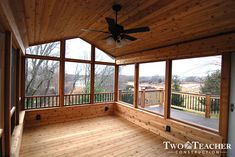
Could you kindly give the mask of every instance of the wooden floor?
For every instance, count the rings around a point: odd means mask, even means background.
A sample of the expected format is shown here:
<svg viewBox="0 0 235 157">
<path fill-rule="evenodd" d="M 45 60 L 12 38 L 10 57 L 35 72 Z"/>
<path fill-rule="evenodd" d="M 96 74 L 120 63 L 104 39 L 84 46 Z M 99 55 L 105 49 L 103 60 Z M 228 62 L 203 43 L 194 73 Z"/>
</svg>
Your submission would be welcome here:
<svg viewBox="0 0 235 157">
<path fill-rule="evenodd" d="M 125 157 L 128 156 L 144 157 L 171 156 L 173 157 L 178 155 L 169 152 L 163 148 L 163 144 L 162 143 L 165 139 L 150 132 L 127 121 L 126 120 L 116 116 L 106 116 L 102 117 L 70 122 L 54 124 L 50 125 L 32 128 L 25 129 L 23 134 L 23 138 L 21 150 L 20 157 L 75 157 L 92 156 L 96 157 L 115 156 Z"/>
</svg>

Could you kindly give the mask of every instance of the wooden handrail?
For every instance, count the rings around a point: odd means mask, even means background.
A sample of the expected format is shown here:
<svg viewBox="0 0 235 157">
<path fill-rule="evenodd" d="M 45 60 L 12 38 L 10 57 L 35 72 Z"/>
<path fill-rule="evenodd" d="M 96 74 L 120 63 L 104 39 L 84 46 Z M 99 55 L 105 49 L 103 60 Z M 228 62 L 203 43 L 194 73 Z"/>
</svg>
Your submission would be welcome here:
<svg viewBox="0 0 235 157">
<path fill-rule="evenodd" d="M 96 94 L 113 94 L 115 92 L 100 92 L 98 93 L 93 93 Z"/>
<path fill-rule="evenodd" d="M 186 95 L 190 95 L 201 96 L 205 96 L 208 94 L 200 94 L 187 92 L 170 92 L 176 94 L 181 94 L 182 96 L 182 94 Z M 211 97 L 215 98 L 219 98 L 219 96 L 215 95 L 211 95 Z"/>
<path fill-rule="evenodd" d="M 147 92 L 152 92 L 165 91 L 162 89 L 144 89 L 146 93 Z M 142 92 L 144 90 L 139 90 L 139 92 Z"/>
<path fill-rule="evenodd" d="M 134 94 L 134 91 L 123 91 L 120 93 L 127 94 Z"/>
<path fill-rule="evenodd" d="M 25 96 L 25 98 L 34 98 L 47 97 L 59 97 L 59 95 L 34 95 L 32 96 Z"/>
<path fill-rule="evenodd" d="M 79 93 L 77 94 L 64 94 L 64 96 L 71 96 L 84 95 L 90 95 L 90 93 Z"/>
</svg>

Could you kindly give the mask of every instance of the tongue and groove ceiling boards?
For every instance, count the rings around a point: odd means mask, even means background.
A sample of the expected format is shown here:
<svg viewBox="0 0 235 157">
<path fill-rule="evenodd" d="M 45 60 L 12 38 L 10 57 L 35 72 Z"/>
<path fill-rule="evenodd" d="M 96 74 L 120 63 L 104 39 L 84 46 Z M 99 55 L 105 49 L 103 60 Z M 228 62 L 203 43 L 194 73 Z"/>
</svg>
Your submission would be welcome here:
<svg viewBox="0 0 235 157">
<path fill-rule="evenodd" d="M 9 0 L 18 27 L 25 46 L 56 40 L 73 37 L 80 37 L 116 57 L 134 53 L 178 43 L 205 37 L 233 31 L 235 30 L 235 0 L 137 0 L 63 0 Z M 114 13 L 112 9 L 112 5 L 117 2 L 122 5 L 122 9 L 118 15 L 118 22 L 127 29 L 129 28 L 145 26 L 149 26 L 151 31 L 150 32 L 133 34 L 134 37 L 141 39 L 129 43 L 121 48 L 113 48 L 112 46 L 108 46 L 103 39 L 108 35 L 96 32 L 85 32 L 80 29 L 97 29 L 107 31 L 108 27 L 104 17 L 109 17 L 114 18 Z"/>
</svg>

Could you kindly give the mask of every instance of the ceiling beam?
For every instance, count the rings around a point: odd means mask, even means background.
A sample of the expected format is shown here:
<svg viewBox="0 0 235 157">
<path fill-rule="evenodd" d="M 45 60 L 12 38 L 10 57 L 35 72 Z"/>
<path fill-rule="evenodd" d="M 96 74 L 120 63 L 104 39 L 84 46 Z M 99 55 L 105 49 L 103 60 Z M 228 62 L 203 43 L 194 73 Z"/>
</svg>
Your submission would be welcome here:
<svg viewBox="0 0 235 157">
<path fill-rule="evenodd" d="M 160 61 L 170 59 L 179 59 L 192 57 L 196 57 L 212 55 L 217 55 L 221 54 L 225 52 L 234 52 L 235 50 L 235 44 L 234 46 L 235 38 L 235 33 L 228 33 L 230 34 L 226 34 L 203 39 L 184 43 L 177 44 L 165 47 L 148 50 L 132 54 L 124 55 L 116 58 L 116 63 L 119 65 L 124 64 L 141 63 L 155 61 Z"/>
<path fill-rule="evenodd" d="M 23 41 L 20 35 L 19 30 L 16 23 L 13 13 L 9 5 L 9 1 L 7 0 L 1 0 L 0 3 L 0 11 L 2 16 L 3 16 L 5 24 L 4 25 L 9 28 L 4 28 L 7 29 L 13 33 L 13 36 L 16 42 L 16 43 L 24 54 L 25 54 L 25 47 L 23 43 Z"/>
</svg>

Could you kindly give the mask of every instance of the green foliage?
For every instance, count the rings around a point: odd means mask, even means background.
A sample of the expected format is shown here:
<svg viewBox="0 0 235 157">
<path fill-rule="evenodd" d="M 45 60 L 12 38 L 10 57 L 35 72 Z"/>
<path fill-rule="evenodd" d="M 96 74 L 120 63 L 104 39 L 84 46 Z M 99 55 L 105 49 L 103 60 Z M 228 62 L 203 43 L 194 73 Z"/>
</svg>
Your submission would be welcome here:
<svg viewBox="0 0 235 157">
<path fill-rule="evenodd" d="M 132 91 L 132 89 L 135 88 L 131 85 L 126 85 L 123 91 Z"/>
<path fill-rule="evenodd" d="M 204 83 L 200 88 L 201 93 L 206 94 L 211 93 L 209 94 L 215 95 L 219 95 L 220 93 L 220 86 L 221 76 L 221 72 L 222 71 L 218 70 L 212 73 L 207 75 L 204 81 Z"/>
<path fill-rule="evenodd" d="M 181 82 L 178 77 L 179 76 L 174 76 L 172 80 L 172 88 L 171 86 L 172 92 L 180 92 L 181 90 Z M 172 94 L 171 99 L 171 104 L 177 106 L 182 106 L 184 101 L 184 100 L 181 95 L 177 94 Z"/>
<path fill-rule="evenodd" d="M 134 96 L 133 93 L 129 93 L 129 94 L 122 95 L 122 101 L 130 104 L 133 104 L 134 100 Z"/>
<path fill-rule="evenodd" d="M 172 90 L 172 91 L 176 92 L 180 92 L 181 90 L 181 85 L 180 87 L 181 82 L 178 77 L 179 76 L 174 76 L 172 80 L 172 88 L 171 86 Z"/>
</svg>

